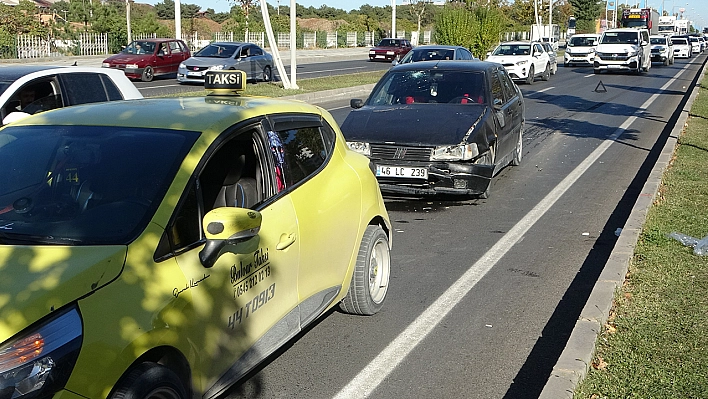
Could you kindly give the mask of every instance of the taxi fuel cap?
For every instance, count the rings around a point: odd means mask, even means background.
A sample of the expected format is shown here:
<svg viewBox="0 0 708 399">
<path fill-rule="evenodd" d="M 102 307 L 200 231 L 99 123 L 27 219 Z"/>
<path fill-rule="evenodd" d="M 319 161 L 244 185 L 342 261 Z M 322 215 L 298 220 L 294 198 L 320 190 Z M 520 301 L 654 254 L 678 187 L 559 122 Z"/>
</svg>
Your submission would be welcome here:
<svg viewBox="0 0 708 399">
<path fill-rule="evenodd" d="M 220 70 L 218 71 L 208 71 L 205 75 L 204 86 L 205 90 L 209 90 L 214 95 L 238 95 L 238 93 L 244 91 L 247 78 L 246 72 L 239 70 Z"/>
</svg>

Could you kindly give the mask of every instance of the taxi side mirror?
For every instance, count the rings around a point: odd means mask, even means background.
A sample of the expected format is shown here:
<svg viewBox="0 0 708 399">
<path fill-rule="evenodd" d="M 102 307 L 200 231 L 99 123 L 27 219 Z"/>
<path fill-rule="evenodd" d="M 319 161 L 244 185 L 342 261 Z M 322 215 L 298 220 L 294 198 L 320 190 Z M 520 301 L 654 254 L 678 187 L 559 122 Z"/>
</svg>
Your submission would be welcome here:
<svg viewBox="0 0 708 399">
<path fill-rule="evenodd" d="M 259 212 L 249 209 L 233 207 L 220 207 L 209 212 L 205 215 L 202 223 L 206 238 L 206 244 L 199 254 L 200 261 L 204 267 L 211 268 L 222 254 L 227 246 L 231 245 L 235 245 L 249 240 L 257 235 L 260 229 L 262 221 L 262 216 Z"/>
<path fill-rule="evenodd" d="M 5 117 L 2 121 L 2 124 L 5 125 L 9 124 L 18 120 L 22 119 L 31 115 L 31 114 L 24 112 L 18 111 L 14 111 L 16 112 L 12 112 L 6 116 Z"/>
</svg>

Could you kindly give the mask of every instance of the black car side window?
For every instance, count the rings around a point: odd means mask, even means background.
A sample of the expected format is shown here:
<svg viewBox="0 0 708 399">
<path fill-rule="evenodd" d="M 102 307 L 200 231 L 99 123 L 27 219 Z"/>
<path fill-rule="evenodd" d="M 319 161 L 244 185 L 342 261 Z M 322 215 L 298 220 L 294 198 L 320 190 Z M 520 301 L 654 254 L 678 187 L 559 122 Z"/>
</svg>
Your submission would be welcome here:
<svg viewBox="0 0 708 399">
<path fill-rule="evenodd" d="M 505 94 L 506 100 L 509 101 L 517 95 L 515 87 L 513 82 L 508 75 L 507 71 L 503 70 L 497 70 L 497 73 L 502 84 L 503 90 Z"/>
<path fill-rule="evenodd" d="M 493 100 L 493 106 L 500 106 L 505 103 L 504 96 L 504 90 L 500 79 L 497 73 L 493 73 L 491 76 L 491 88 Z"/>
</svg>

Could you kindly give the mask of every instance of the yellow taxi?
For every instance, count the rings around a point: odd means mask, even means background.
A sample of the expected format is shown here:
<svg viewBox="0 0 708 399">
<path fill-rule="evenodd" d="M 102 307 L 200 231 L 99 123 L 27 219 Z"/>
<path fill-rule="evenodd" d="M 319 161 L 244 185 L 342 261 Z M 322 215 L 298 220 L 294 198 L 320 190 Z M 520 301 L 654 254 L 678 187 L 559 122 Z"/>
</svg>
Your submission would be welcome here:
<svg viewBox="0 0 708 399">
<path fill-rule="evenodd" d="M 349 150 L 336 122 L 326 110 L 301 102 L 236 95 L 246 81 L 242 71 L 210 72 L 205 86 L 216 90 L 206 97 L 150 99 L 101 103 L 53 110 L 21 120 L 0 130 L 0 378 L 0 398 L 212 398 L 223 393 L 260 362 L 333 306 L 351 314 L 372 315 L 380 311 L 386 297 L 390 274 L 391 225 L 368 158 Z"/>
</svg>

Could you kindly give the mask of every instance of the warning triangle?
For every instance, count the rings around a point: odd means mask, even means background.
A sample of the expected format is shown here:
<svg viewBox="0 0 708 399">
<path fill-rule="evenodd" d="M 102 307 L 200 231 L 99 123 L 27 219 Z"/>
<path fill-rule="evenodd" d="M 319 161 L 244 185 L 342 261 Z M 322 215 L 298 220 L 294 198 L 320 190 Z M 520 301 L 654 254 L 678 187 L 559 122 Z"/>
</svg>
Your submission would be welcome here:
<svg viewBox="0 0 708 399">
<path fill-rule="evenodd" d="M 602 82 L 603 81 L 599 81 L 599 82 L 594 91 L 600 93 L 606 93 L 607 91 L 606 87 L 605 86 Z"/>
</svg>

